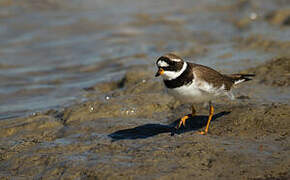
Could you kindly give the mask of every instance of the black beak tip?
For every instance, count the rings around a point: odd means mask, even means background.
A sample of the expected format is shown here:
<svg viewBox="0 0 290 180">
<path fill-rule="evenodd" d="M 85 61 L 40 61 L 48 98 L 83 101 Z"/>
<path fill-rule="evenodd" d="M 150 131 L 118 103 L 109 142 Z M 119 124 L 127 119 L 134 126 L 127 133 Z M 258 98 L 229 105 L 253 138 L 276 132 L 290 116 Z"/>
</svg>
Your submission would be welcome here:
<svg viewBox="0 0 290 180">
<path fill-rule="evenodd" d="M 160 75 L 158 71 L 155 75 L 155 77 L 161 76 Z"/>
</svg>

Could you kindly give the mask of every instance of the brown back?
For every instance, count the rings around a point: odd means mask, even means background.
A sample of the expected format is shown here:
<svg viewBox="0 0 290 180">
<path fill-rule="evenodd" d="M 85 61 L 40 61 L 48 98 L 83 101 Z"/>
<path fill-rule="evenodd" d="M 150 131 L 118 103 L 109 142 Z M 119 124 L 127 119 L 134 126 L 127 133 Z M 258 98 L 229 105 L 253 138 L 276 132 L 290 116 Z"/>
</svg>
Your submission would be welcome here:
<svg viewBox="0 0 290 180">
<path fill-rule="evenodd" d="M 229 77 L 225 76 L 224 75 L 209 67 L 197 64 L 192 63 L 188 63 L 192 68 L 196 77 L 195 78 L 203 80 L 208 82 L 217 88 L 221 87 L 224 83 L 225 87 L 225 90 L 230 90 L 233 85 L 233 81 Z"/>
</svg>

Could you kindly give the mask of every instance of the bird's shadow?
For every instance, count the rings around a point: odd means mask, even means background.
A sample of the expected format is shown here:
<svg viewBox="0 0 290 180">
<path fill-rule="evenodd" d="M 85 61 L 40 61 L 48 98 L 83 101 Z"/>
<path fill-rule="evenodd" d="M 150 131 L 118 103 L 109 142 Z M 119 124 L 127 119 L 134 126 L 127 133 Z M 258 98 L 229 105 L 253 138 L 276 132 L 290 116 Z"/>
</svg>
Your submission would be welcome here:
<svg viewBox="0 0 290 180">
<path fill-rule="evenodd" d="M 120 130 L 115 132 L 108 135 L 114 141 L 126 139 L 142 139 L 157 135 L 162 133 L 166 133 L 170 132 L 171 134 L 172 135 L 177 134 L 181 134 L 190 131 L 194 131 L 202 128 L 207 125 L 206 124 L 208 119 L 208 116 L 202 115 L 198 116 L 190 117 L 190 118 L 186 120 L 186 128 L 182 127 L 178 129 L 175 128 L 178 123 L 179 123 L 180 119 L 180 118 L 176 120 L 170 124 L 166 125 L 158 124 L 146 124 L 132 128 Z M 212 121 L 214 121 L 221 117 L 230 113 L 231 112 L 227 112 L 223 111 L 213 116 Z"/>
</svg>

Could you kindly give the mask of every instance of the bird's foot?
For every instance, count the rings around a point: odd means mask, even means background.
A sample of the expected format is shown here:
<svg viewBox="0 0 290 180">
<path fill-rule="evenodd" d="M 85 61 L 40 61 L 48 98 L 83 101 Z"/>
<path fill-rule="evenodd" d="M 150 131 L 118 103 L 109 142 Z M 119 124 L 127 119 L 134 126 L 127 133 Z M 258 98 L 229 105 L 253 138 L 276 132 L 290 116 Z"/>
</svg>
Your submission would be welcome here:
<svg viewBox="0 0 290 180">
<path fill-rule="evenodd" d="M 177 129 L 179 129 L 181 126 L 182 124 L 185 128 L 186 122 L 186 120 L 192 116 L 190 115 L 186 115 L 184 116 L 180 119 L 179 123 L 176 128 Z"/>
<path fill-rule="evenodd" d="M 206 135 L 207 133 L 207 131 L 199 131 L 201 132 L 197 132 L 197 134 L 202 135 Z"/>
</svg>

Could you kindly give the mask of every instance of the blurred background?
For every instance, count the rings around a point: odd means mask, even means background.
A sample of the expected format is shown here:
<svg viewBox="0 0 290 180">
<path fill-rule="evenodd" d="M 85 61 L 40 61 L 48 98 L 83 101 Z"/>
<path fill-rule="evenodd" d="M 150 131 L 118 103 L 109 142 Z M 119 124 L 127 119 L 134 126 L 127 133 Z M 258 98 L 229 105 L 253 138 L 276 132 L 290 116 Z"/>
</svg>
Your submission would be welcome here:
<svg viewBox="0 0 290 180">
<path fill-rule="evenodd" d="M 84 96 L 84 89 L 102 81 L 112 81 L 120 79 L 129 67 L 141 65 L 147 65 L 153 68 L 157 57 L 168 52 L 176 52 L 187 60 L 207 65 L 228 73 L 256 66 L 276 56 L 290 56 L 290 2 L 286 0 L 236 0 L 205 0 L 201 1 L 187 0 L 164 0 L 160 1 L 152 0 L 65 0 L 61 1 L 53 0 L 0 0 L 0 119 L 6 119 L 26 115 L 51 108 L 57 108 L 87 100 Z"/>
</svg>

